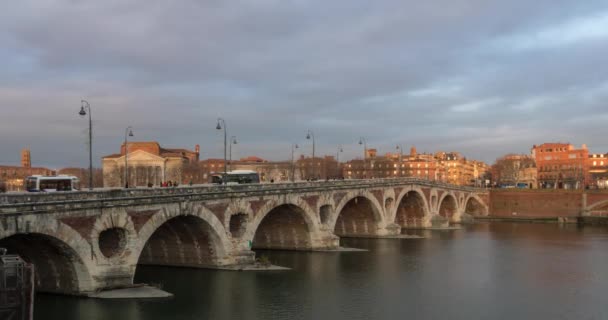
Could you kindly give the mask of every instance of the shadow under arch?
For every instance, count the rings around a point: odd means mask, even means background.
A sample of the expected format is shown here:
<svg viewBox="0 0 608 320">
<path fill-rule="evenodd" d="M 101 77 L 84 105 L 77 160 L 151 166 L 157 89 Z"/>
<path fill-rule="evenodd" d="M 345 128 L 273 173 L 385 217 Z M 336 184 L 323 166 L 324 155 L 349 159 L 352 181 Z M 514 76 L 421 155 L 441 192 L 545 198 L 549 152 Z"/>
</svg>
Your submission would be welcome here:
<svg viewBox="0 0 608 320">
<path fill-rule="evenodd" d="M 395 216 L 395 223 L 403 228 L 414 227 L 419 227 L 423 226 L 425 217 L 429 213 L 427 205 L 422 194 L 414 190 L 410 190 L 403 195 L 398 205 Z"/>
<path fill-rule="evenodd" d="M 312 241 L 311 234 L 313 227 L 305 210 L 300 207 L 293 204 L 283 204 L 273 208 L 264 216 L 256 227 L 251 246 L 254 249 L 271 249 L 294 250 L 310 250 L 312 247 Z"/>
<path fill-rule="evenodd" d="M 334 234 L 338 236 L 358 236 L 377 235 L 382 219 L 381 213 L 371 200 L 364 196 L 356 196 L 345 203 L 345 204 L 338 213 L 334 229 Z"/>
<path fill-rule="evenodd" d="M 441 216 L 450 219 L 457 213 L 458 207 L 456 198 L 451 194 L 446 194 L 440 201 L 438 213 Z"/>
<path fill-rule="evenodd" d="M 65 242 L 53 236 L 40 233 L 18 233 L 0 240 L 0 247 L 7 249 L 9 254 L 16 254 L 28 262 L 34 264 L 35 276 L 35 288 L 37 292 L 57 293 L 62 294 L 79 295 L 91 290 L 90 286 L 91 282 L 91 277 L 88 269 L 77 252 Z"/>
<path fill-rule="evenodd" d="M 210 223 L 201 217 L 194 215 L 178 215 L 167 220 L 157 227 L 145 242 L 138 259 L 137 265 L 153 265 L 187 267 L 196 267 L 201 268 L 218 266 L 227 253 L 220 236 Z"/>
<path fill-rule="evenodd" d="M 488 215 L 488 207 L 477 197 L 472 195 L 470 196 L 469 196 L 465 202 L 464 211 L 465 214 L 468 214 L 472 216 L 484 216 Z"/>
</svg>

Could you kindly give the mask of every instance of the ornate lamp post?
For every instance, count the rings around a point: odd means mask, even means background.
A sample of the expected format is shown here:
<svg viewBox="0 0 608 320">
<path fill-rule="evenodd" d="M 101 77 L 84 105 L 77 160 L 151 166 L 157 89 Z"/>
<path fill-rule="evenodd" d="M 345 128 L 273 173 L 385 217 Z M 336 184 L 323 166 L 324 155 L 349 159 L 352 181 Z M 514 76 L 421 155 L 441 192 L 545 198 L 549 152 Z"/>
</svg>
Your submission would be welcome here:
<svg viewBox="0 0 608 320">
<path fill-rule="evenodd" d="M 399 177 L 403 176 L 402 175 L 402 168 L 401 170 L 403 155 L 403 149 L 401 145 L 399 143 L 396 147 L 397 151 L 398 149 L 400 153 L 399 156 L 399 160 L 398 169 Z"/>
<path fill-rule="evenodd" d="M 337 171 L 338 177 L 336 177 L 337 179 L 340 175 L 341 177 L 340 163 L 339 156 L 343 151 L 342 145 L 339 145 L 336 153 L 337 169 Z"/>
<path fill-rule="evenodd" d="M 92 152 L 93 147 L 92 142 L 92 125 L 91 108 L 89 103 L 85 100 L 81 100 L 81 109 L 79 113 L 79 115 L 85 117 L 83 116 L 87 115 L 87 111 L 88 109 L 89 121 L 89 190 L 93 190 L 93 175 Z"/>
<path fill-rule="evenodd" d="M 129 175 L 128 174 L 128 137 L 133 137 L 132 127 L 128 126 L 125 130 L 125 137 L 124 141 L 125 149 L 125 167 L 124 176 L 125 184 L 125 188 L 129 188 L 128 179 Z"/>
<path fill-rule="evenodd" d="M 222 184 L 226 184 L 227 164 L 227 156 L 226 158 L 227 152 L 227 128 L 225 120 L 221 118 L 218 118 L 216 128 L 218 130 L 222 130 L 223 128 L 224 134 L 224 171 L 222 176 L 223 178 Z"/>
<path fill-rule="evenodd" d="M 230 140 L 229 157 L 229 165 L 230 167 L 232 163 L 232 147 L 233 143 L 235 146 L 237 143 L 236 136 L 231 136 Z M 229 170 L 231 170 L 231 169 L 229 166 Z"/>
<path fill-rule="evenodd" d="M 292 144 L 291 151 L 291 167 L 292 175 L 291 173 L 292 181 L 293 182 L 295 182 L 295 170 L 294 153 L 295 149 L 299 148 L 298 144 Z"/>
<path fill-rule="evenodd" d="M 367 151 L 367 145 L 366 140 L 364 137 L 360 137 L 359 144 L 359 145 L 363 145 L 364 149 L 364 163 L 363 165 L 364 177 L 367 178 L 366 175 L 366 167 Z"/>
<path fill-rule="evenodd" d="M 306 139 L 311 140 L 312 138 L 312 168 L 311 173 L 313 180 L 315 177 L 315 138 L 314 133 L 310 130 L 308 130 L 307 134 Z"/>
</svg>

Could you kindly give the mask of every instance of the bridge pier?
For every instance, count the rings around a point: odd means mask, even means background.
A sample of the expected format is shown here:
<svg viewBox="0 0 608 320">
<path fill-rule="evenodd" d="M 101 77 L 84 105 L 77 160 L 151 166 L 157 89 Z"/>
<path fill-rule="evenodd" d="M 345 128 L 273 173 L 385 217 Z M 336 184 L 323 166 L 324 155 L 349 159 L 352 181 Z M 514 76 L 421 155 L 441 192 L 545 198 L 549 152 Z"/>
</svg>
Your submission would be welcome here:
<svg viewBox="0 0 608 320">
<path fill-rule="evenodd" d="M 311 235 L 311 250 L 331 250 L 338 249 L 340 245 L 339 237 L 332 233 L 328 231 L 324 230 L 320 230 Z"/>
</svg>

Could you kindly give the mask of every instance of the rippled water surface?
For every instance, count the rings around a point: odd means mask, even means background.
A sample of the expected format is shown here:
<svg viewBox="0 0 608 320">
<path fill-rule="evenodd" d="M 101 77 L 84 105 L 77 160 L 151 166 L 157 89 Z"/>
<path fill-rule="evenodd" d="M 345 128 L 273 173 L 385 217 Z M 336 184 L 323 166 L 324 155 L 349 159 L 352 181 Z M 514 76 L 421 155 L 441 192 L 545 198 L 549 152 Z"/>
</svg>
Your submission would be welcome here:
<svg viewBox="0 0 608 320">
<path fill-rule="evenodd" d="M 342 239 L 342 245 L 370 250 L 366 252 L 325 253 L 262 251 L 258 255 L 267 255 L 274 264 L 290 267 L 291 271 L 255 272 L 238 272 L 158 267 L 141 267 L 136 276 L 138 282 L 161 283 L 164 289 L 175 294 L 174 299 L 142 301 L 111 301 L 40 295 L 36 297 L 35 319 L 135 319 L 139 320 L 176 319 L 464 319 L 608 319 L 608 229 L 544 224 L 483 223 L 450 231 L 425 231 L 426 239 Z"/>
</svg>

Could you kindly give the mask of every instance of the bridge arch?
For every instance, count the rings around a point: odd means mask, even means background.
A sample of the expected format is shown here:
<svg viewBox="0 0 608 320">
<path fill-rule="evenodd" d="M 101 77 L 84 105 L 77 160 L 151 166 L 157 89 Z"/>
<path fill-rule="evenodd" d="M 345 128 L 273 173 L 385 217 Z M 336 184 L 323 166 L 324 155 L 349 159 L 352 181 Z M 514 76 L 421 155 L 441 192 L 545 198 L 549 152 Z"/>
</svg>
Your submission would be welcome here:
<svg viewBox="0 0 608 320">
<path fill-rule="evenodd" d="M 450 192 L 446 192 L 448 193 L 444 193 L 438 203 L 438 209 L 437 213 L 441 216 L 450 220 L 450 221 L 459 214 L 459 208 L 457 199 L 455 195 Z"/>
<path fill-rule="evenodd" d="M 84 258 L 89 245 L 88 241 L 84 240 L 80 235 L 69 227 L 58 224 L 58 232 L 53 232 L 38 230 L 26 233 L 14 233 L 0 239 L 0 247 L 5 248 L 12 254 L 17 254 L 27 261 L 35 265 L 35 285 L 36 291 L 42 292 L 68 294 L 83 294 L 94 290 L 92 277 L 90 273 L 91 267 Z M 90 248 L 88 254 L 91 255 Z"/>
<path fill-rule="evenodd" d="M 361 192 L 349 196 L 338 205 L 335 211 L 331 224 L 331 228 L 336 236 L 350 236 L 377 235 L 380 229 L 384 227 L 385 221 L 383 213 L 384 206 L 372 195 L 365 192 Z"/>
<path fill-rule="evenodd" d="M 287 202 L 278 205 L 268 206 L 262 213 L 257 215 L 249 225 L 244 236 L 250 242 L 253 249 L 274 249 L 297 250 L 310 250 L 313 245 L 313 240 L 312 235 L 318 228 L 314 214 L 305 210 L 305 207 L 291 202 Z"/>
<path fill-rule="evenodd" d="M 201 206 L 194 206 L 185 213 L 181 213 L 179 208 L 167 209 L 164 213 L 153 216 L 142 228 L 139 233 L 138 255 L 136 263 L 146 265 L 158 265 L 192 267 L 212 267 L 230 264 L 229 254 L 232 250 L 232 246 L 226 231 L 221 222 L 213 213 Z"/>
<path fill-rule="evenodd" d="M 587 214 L 593 216 L 607 216 L 608 214 L 608 200 L 602 200 L 590 205 L 583 209 L 584 214 Z"/>
<path fill-rule="evenodd" d="M 486 216 L 489 214 L 489 210 L 487 204 L 485 204 L 481 198 L 474 193 L 468 195 L 463 205 L 463 212 L 472 216 Z"/>
<path fill-rule="evenodd" d="M 421 227 L 425 226 L 425 221 L 430 215 L 430 209 L 426 198 L 424 194 L 421 190 L 413 188 L 414 189 L 409 189 L 402 192 L 398 199 L 397 205 L 394 212 L 394 222 L 403 228 L 412 227 Z"/>
</svg>

